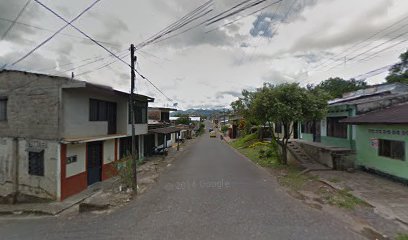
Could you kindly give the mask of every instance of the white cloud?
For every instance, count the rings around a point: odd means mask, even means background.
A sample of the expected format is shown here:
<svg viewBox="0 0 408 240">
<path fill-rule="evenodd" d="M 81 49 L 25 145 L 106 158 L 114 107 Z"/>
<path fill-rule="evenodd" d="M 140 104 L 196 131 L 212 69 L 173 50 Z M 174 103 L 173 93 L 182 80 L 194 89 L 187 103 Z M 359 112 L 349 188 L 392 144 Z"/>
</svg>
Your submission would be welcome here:
<svg viewBox="0 0 408 240">
<path fill-rule="evenodd" d="M 285 1 L 278 12 L 275 7 L 265 9 L 260 17 L 251 16 L 207 34 L 204 32 L 213 28 L 199 28 L 168 41 L 147 47 L 139 54 L 139 66 L 142 73 L 147 76 L 182 108 L 194 107 L 227 106 L 244 88 L 251 89 L 261 86 L 264 81 L 276 83 L 287 81 L 299 81 L 303 84 L 315 83 L 333 76 L 349 78 L 396 61 L 404 46 L 398 46 L 369 61 L 353 62 L 326 72 L 312 70 L 314 67 L 404 16 L 408 7 L 408 2 L 404 0 L 365 0 L 355 1 L 333 0 L 297 0 L 289 13 L 292 1 Z M 122 0 L 118 1 L 102 1 L 75 23 L 80 28 L 99 40 L 112 44 L 104 44 L 114 51 L 127 49 L 131 43 L 137 44 L 179 18 L 203 2 L 196 0 L 169 0 L 141 1 Z M 40 49 L 35 54 L 16 66 L 21 69 L 30 70 L 52 67 L 72 62 L 77 67 L 82 59 L 108 55 L 105 51 L 96 46 L 72 29 L 67 29 L 62 33 L 76 36 L 59 35 Z M 16 25 L 5 40 L 0 43 L 0 65 L 11 62 L 49 36 L 50 32 Z M 84 80 L 112 85 L 117 89 L 129 90 L 129 70 L 123 63 L 116 63 L 108 67 L 80 77 Z M 19 21 L 49 29 L 57 29 L 64 24 L 33 1 Z M 80 0 L 60 1 L 44 0 L 51 8 L 55 9 L 68 19 L 73 18 L 93 1 Z M 26 0 L 0 1 L 0 17 L 13 19 Z M 137 92 L 150 95 L 156 98 L 156 105 L 173 105 L 144 80 L 137 78 Z M 215 2 L 214 9 L 218 12 L 232 6 L 242 0 L 220 0 Z M 75 70 L 76 74 L 94 69 L 113 60 L 109 58 L 103 61 Z M 385 75 L 380 75 L 368 80 L 373 83 L 380 82 Z M 0 19 L 0 35 L 9 25 Z M 383 37 L 379 35 L 374 39 L 378 42 L 386 41 L 390 36 Z M 273 36 L 271 30 L 277 30 Z M 288 19 L 284 17 L 289 12 Z M 261 35 L 265 37 L 253 37 Z"/>
</svg>

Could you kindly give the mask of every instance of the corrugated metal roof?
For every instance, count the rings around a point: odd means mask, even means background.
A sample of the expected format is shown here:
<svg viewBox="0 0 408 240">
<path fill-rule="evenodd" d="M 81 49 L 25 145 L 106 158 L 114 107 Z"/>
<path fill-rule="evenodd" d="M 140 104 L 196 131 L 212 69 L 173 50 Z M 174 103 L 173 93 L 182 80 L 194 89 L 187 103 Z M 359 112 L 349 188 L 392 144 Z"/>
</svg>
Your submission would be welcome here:
<svg viewBox="0 0 408 240">
<path fill-rule="evenodd" d="M 380 100 L 384 100 L 391 99 L 399 97 L 404 97 L 402 96 L 408 97 L 408 92 L 404 93 L 397 93 L 381 94 L 373 95 L 361 98 L 340 102 L 330 104 L 330 106 L 352 105 L 357 105 L 366 103 L 375 102 Z"/>
<path fill-rule="evenodd" d="M 342 98 L 341 98 L 336 99 L 328 101 L 329 105 L 336 105 L 349 103 L 351 101 L 359 99 L 364 99 L 379 95 L 390 94 L 407 93 L 408 91 L 408 86 L 407 84 L 397 83 L 394 83 L 390 84 L 381 84 L 369 87 L 370 88 L 363 89 L 356 91 L 348 93 L 345 93 Z"/>
<path fill-rule="evenodd" d="M 163 128 L 158 128 L 149 130 L 150 134 L 151 133 L 168 134 L 169 133 L 179 132 L 181 129 L 177 127 L 165 127 Z"/>
<path fill-rule="evenodd" d="M 408 103 L 403 103 L 405 104 L 395 105 L 391 107 L 376 111 L 354 117 L 350 117 L 341 121 L 341 122 L 351 124 L 408 124 Z"/>
</svg>

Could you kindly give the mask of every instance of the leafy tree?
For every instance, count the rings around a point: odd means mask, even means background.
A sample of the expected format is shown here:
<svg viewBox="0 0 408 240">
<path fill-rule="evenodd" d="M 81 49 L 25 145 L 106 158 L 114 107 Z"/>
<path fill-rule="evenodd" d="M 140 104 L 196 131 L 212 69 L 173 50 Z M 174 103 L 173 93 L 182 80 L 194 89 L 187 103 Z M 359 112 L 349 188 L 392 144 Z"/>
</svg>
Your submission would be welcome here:
<svg viewBox="0 0 408 240">
<path fill-rule="evenodd" d="M 363 80 L 357 80 L 353 79 L 349 80 L 345 80 L 341 78 L 337 77 L 333 78 L 330 78 L 318 84 L 315 88 L 327 92 L 330 96 L 332 98 L 341 98 L 344 93 L 355 91 L 362 89 L 367 87 L 367 83 Z M 313 87 L 314 86 L 308 85 L 307 89 L 312 89 Z"/>
<path fill-rule="evenodd" d="M 400 58 L 401 61 L 391 67 L 389 75 L 386 78 L 387 82 L 390 83 L 400 82 L 403 83 L 408 83 L 408 49 L 406 52 L 401 54 L 399 58 Z"/>
<path fill-rule="evenodd" d="M 191 121 L 188 115 L 180 115 L 178 119 L 176 120 L 176 124 L 190 125 L 191 123 Z"/>
<path fill-rule="evenodd" d="M 294 122 L 303 121 L 311 119 L 319 119 L 326 113 L 328 96 L 320 90 L 318 89 L 309 90 L 301 87 L 297 83 L 287 84 L 288 83 L 275 86 L 270 84 L 266 84 L 254 94 L 254 98 L 252 100 L 250 111 L 257 120 L 268 125 L 271 132 L 272 139 L 280 146 L 277 153 L 281 164 L 287 164 L 287 147 L 289 139 L 292 134 L 293 128 L 292 126 Z M 275 133 L 273 123 L 283 125 L 284 134 L 282 137 Z"/>
</svg>

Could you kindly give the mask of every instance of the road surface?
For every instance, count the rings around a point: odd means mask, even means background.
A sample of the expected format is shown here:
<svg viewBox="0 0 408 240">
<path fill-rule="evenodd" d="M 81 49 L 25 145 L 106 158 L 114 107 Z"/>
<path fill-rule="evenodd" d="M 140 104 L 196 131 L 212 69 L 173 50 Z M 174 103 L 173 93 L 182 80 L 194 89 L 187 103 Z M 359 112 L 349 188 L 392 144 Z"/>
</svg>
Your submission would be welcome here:
<svg viewBox="0 0 408 240">
<path fill-rule="evenodd" d="M 218 138 L 209 138 L 208 133 L 203 136 L 159 178 L 159 182 L 149 191 L 127 205 L 109 214 L 84 214 L 70 218 L 66 217 L 7 221 L 0 221 L 0 239 L 77 239 L 173 239 L 177 240 L 206 239 L 322 239 L 364 239 L 359 235 L 353 232 L 344 224 L 334 219 L 330 215 L 307 206 L 287 195 L 272 176 L 237 153 Z"/>
</svg>

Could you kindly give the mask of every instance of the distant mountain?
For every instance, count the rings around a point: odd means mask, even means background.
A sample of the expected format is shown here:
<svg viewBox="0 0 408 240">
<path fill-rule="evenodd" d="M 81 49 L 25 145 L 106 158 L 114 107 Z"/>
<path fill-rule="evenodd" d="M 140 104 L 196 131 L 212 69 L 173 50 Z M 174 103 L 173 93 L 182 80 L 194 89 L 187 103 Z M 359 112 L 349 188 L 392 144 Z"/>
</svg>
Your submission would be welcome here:
<svg viewBox="0 0 408 240">
<path fill-rule="evenodd" d="M 186 115 L 186 114 L 192 116 L 204 116 L 209 117 L 214 115 L 221 114 L 225 111 L 228 111 L 228 109 L 188 109 L 184 111 L 182 111 L 182 110 L 174 112 L 171 113 L 171 116 Z"/>
</svg>

